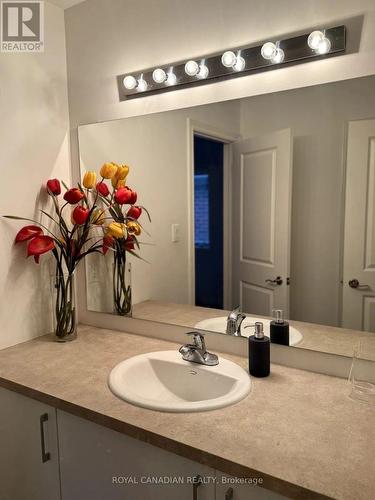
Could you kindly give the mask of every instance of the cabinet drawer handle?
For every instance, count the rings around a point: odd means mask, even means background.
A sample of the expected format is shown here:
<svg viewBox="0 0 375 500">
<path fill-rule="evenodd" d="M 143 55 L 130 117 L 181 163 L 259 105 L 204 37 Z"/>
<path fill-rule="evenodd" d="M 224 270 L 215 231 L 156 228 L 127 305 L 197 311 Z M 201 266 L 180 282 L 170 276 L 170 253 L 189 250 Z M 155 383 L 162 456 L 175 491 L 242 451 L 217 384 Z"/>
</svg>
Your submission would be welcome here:
<svg viewBox="0 0 375 500">
<path fill-rule="evenodd" d="M 48 421 L 49 417 L 47 413 L 40 415 L 40 430 L 41 446 L 42 462 L 44 463 L 50 460 L 50 453 L 46 451 L 45 434 L 45 428 L 44 424 Z"/>
<path fill-rule="evenodd" d="M 198 500 L 198 489 L 201 485 L 203 481 L 202 482 L 202 477 L 199 475 L 198 475 L 193 478 L 193 500 Z"/>
<path fill-rule="evenodd" d="M 228 489 L 225 494 L 225 500 L 233 500 L 234 496 L 234 491 L 232 487 L 228 488 Z"/>
</svg>

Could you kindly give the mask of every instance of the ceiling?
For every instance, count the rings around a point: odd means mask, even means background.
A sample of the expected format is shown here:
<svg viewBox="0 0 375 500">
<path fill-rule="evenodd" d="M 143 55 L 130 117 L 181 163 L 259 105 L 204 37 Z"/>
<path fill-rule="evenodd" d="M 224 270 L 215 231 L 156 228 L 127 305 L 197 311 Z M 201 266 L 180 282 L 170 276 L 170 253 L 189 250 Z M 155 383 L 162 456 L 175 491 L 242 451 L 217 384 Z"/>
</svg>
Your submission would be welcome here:
<svg viewBox="0 0 375 500">
<path fill-rule="evenodd" d="M 66 9 L 73 6 L 74 5 L 81 3 L 86 0 L 47 0 L 51 3 L 64 9 Z"/>
</svg>

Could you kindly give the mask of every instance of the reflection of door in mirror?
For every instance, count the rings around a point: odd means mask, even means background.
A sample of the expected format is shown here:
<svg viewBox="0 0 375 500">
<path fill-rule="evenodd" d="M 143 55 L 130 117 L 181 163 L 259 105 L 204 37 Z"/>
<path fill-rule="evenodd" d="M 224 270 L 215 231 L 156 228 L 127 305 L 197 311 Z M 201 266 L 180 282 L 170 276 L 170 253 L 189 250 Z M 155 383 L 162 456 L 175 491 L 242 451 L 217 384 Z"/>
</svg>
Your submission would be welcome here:
<svg viewBox="0 0 375 500">
<path fill-rule="evenodd" d="M 219 309 L 223 309 L 223 278 L 224 274 L 223 247 L 223 214 L 224 210 L 223 181 L 224 143 L 195 135 L 194 140 L 194 217 L 195 239 L 195 305 Z"/>
<path fill-rule="evenodd" d="M 271 316 L 273 308 L 282 309 L 288 318 L 289 312 L 290 231 L 291 211 L 292 147 L 290 129 L 285 129 L 234 143 L 233 185 L 233 225 L 232 229 L 233 247 L 233 302 L 241 305 L 242 310 L 254 314 Z"/>
<path fill-rule="evenodd" d="M 343 286 L 343 300 L 342 327 L 375 332 L 375 119 L 349 122 L 348 135 L 346 189 Z"/>
</svg>

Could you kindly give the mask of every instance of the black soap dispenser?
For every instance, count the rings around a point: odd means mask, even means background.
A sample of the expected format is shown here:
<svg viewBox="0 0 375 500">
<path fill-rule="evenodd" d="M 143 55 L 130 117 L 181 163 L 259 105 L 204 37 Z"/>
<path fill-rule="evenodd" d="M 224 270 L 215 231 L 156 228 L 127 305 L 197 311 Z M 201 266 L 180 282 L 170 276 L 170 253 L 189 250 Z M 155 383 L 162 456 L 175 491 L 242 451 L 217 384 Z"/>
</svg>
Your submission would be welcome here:
<svg viewBox="0 0 375 500">
<path fill-rule="evenodd" d="M 272 343 L 274 343 L 289 346 L 289 323 L 283 319 L 283 310 L 275 310 L 273 311 L 275 319 L 270 322 L 270 338 Z"/>
<path fill-rule="evenodd" d="M 267 377 L 270 373 L 270 339 L 264 335 L 263 323 L 259 322 L 255 322 L 255 334 L 249 337 L 249 370 L 250 374 L 256 377 Z"/>
</svg>

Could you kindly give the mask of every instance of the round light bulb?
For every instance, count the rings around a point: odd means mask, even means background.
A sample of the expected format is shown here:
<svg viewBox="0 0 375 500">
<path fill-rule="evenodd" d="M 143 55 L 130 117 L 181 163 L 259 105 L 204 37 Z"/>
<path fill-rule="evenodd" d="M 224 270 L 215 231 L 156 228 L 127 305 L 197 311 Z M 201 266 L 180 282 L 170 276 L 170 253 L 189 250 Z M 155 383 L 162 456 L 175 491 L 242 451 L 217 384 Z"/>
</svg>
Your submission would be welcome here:
<svg viewBox="0 0 375 500">
<path fill-rule="evenodd" d="M 199 71 L 197 76 L 201 79 L 204 79 L 208 77 L 209 72 L 208 68 L 205 64 L 201 64 L 199 68 Z"/>
<path fill-rule="evenodd" d="M 154 70 L 152 74 L 153 81 L 159 84 L 163 83 L 166 79 L 167 78 L 166 74 L 164 70 L 160 68 L 158 68 Z"/>
<path fill-rule="evenodd" d="M 167 75 L 166 82 L 167 85 L 171 85 L 171 86 L 176 84 L 177 82 L 177 78 L 175 74 L 173 72 L 169 72 Z"/>
<path fill-rule="evenodd" d="M 191 76 L 195 76 L 197 75 L 199 71 L 199 67 L 196 61 L 192 60 L 189 60 L 185 65 L 185 71 L 187 75 Z"/>
<path fill-rule="evenodd" d="M 237 55 L 235 64 L 233 65 L 233 69 L 236 71 L 242 71 L 245 67 L 245 60 L 242 56 L 238 56 Z"/>
<path fill-rule="evenodd" d="M 268 42 L 264 44 L 261 49 L 261 54 L 263 58 L 267 60 L 271 60 L 276 54 L 276 49 L 277 51 L 276 45 L 272 42 Z"/>
<path fill-rule="evenodd" d="M 124 87 L 129 90 L 133 90 L 137 85 L 137 82 L 134 76 L 130 75 L 124 77 L 123 82 Z"/>
<path fill-rule="evenodd" d="M 234 52 L 230 51 L 225 51 L 221 58 L 222 65 L 228 68 L 232 67 L 235 65 L 237 58 Z"/>
<path fill-rule="evenodd" d="M 331 44 L 330 40 L 326 37 L 324 37 L 319 44 L 316 50 L 316 53 L 320 55 L 321 55 L 325 54 L 329 52 L 331 48 Z"/>
<path fill-rule="evenodd" d="M 276 64 L 279 64 L 283 62 L 285 56 L 284 52 L 281 48 L 277 47 L 275 55 L 272 58 L 272 62 Z"/>
<path fill-rule="evenodd" d="M 138 80 L 138 84 L 137 89 L 141 92 L 146 91 L 148 86 L 147 81 L 142 78 Z"/>
<path fill-rule="evenodd" d="M 324 39 L 325 37 L 323 32 L 318 30 L 316 30 L 311 33 L 308 38 L 307 42 L 309 47 L 314 50 L 317 50 L 320 44 Z"/>
</svg>

